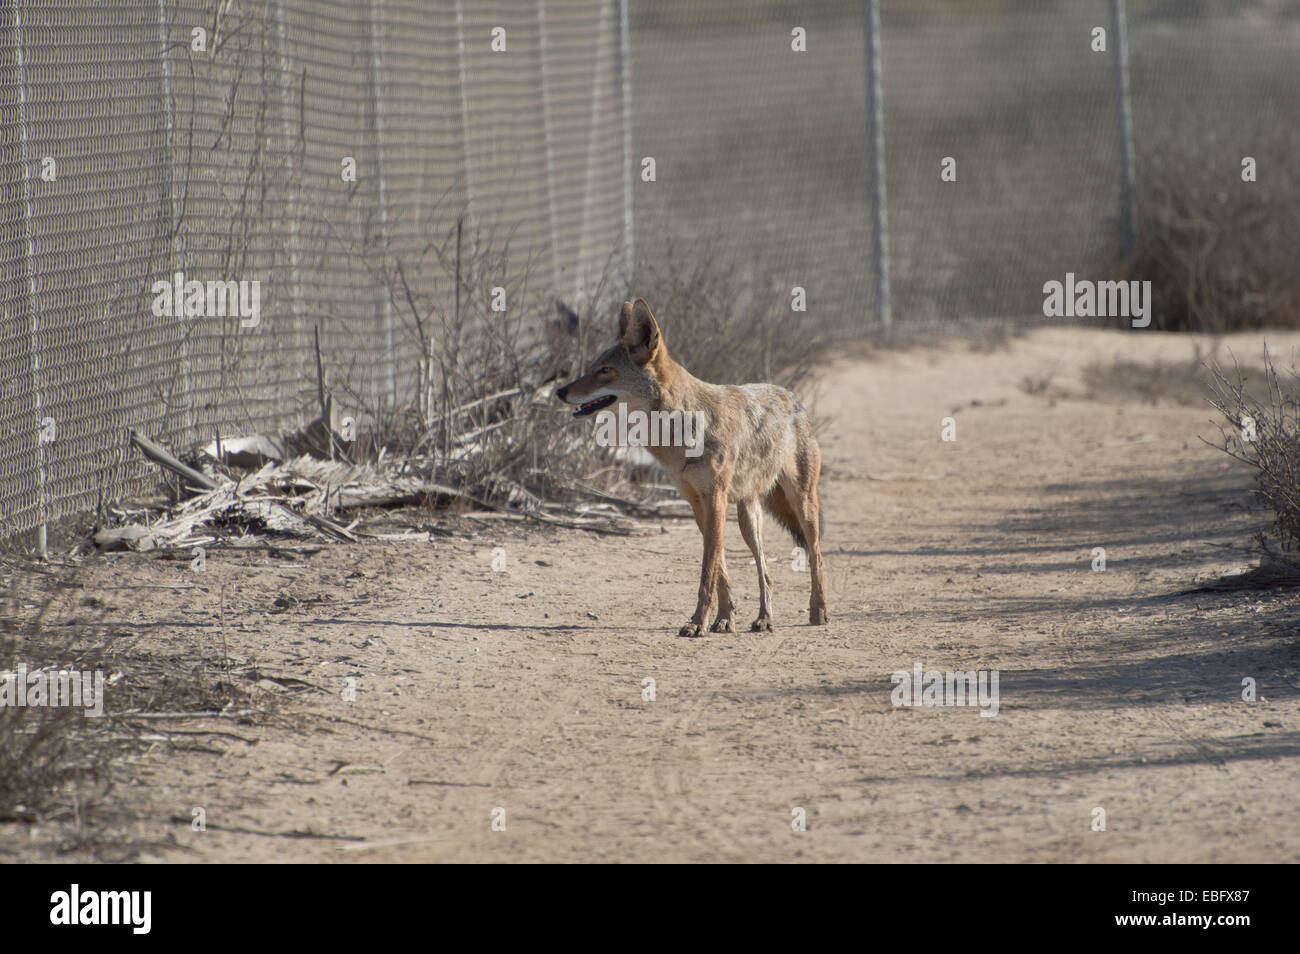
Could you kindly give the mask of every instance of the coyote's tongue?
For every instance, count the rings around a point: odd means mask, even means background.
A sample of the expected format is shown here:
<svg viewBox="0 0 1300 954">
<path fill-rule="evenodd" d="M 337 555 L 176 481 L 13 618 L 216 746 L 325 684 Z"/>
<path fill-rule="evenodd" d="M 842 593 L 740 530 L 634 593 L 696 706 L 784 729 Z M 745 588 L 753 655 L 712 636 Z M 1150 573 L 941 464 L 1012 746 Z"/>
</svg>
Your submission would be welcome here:
<svg viewBox="0 0 1300 954">
<path fill-rule="evenodd" d="M 573 416 L 584 416 L 595 412 L 609 406 L 617 400 L 616 395 L 607 395 L 582 404 L 573 412 Z"/>
</svg>

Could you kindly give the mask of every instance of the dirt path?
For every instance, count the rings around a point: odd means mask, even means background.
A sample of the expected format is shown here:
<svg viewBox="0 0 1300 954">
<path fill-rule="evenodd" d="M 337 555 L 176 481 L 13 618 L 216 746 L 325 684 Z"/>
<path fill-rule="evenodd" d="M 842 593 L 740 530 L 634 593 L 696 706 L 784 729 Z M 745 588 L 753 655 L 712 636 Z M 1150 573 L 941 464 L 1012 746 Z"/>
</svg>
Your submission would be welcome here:
<svg viewBox="0 0 1300 954">
<path fill-rule="evenodd" d="M 1189 357 L 1188 339 L 1052 329 L 985 355 L 953 344 L 881 353 L 834 367 L 820 401 L 831 626 L 806 625 L 807 583 L 769 519 L 767 545 L 777 581 L 776 633 L 674 637 L 693 605 L 700 544 L 694 525 L 674 520 L 631 539 L 509 527 L 463 536 L 329 548 L 293 566 L 260 554 L 211 556 L 200 588 L 141 605 L 115 597 L 123 623 L 155 632 L 158 647 L 214 646 L 220 588 L 231 654 L 332 690 L 293 696 L 286 708 L 314 714 L 298 729 L 241 727 L 257 744 L 226 740 L 227 753 L 158 754 L 144 763 L 135 788 L 144 858 L 172 861 L 1296 861 L 1300 844 L 1300 599 L 1279 593 L 1174 594 L 1199 580 L 1246 565 L 1219 545 L 1244 542 L 1254 522 L 1244 511 L 1249 475 L 1197 439 L 1213 434 L 1208 407 L 1139 403 L 1127 394 L 1087 398 L 1089 362 Z M 916 665 L 941 670 L 998 670 L 1001 709 L 990 719 L 973 708 L 895 708 L 889 674 Z M 727 553 L 744 623 L 756 612 L 755 571 L 731 520 Z M 182 570 L 127 556 L 94 573 L 166 582 Z M 205 808 L 208 832 L 166 821 Z M 1257 679 L 1260 702 L 1240 701 L 1244 677 Z M 283 614 L 265 612 L 279 593 L 298 599 Z M 940 419 L 955 418 L 957 441 L 940 441 Z M 356 702 L 338 698 L 345 677 L 356 678 Z M 1105 572 L 1091 570 L 1093 547 L 1106 548 Z M 791 831 L 794 808 L 805 810 L 808 831 Z M 1234 340 L 1238 355 L 1258 355 L 1258 342 Z M 1019 385 L 1051 374 L 1041 395 Z M 496 547 L 505 550 L 506 572 L 490 568 Z M 1106 811 L 1106 832 L 1091 831 L 1097 807 Z M 505 809 L 505 831 L 492 831 L 493 809 Z M 655 700 L 641 698 L 645 679 L 654 679 Z"/>
</svg>

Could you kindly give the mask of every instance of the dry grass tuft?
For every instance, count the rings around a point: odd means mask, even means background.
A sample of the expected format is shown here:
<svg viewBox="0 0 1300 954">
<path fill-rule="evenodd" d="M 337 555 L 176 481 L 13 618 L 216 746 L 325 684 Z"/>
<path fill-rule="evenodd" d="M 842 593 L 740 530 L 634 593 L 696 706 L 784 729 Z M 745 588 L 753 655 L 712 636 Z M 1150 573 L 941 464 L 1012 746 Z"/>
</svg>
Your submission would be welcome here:
<svg viewBox="0 0 1300 954">
<path fill-rule="evenodd" d="M 1255 471 L 1255 497 L 1272 516 L 1272 524 L 1256 538 L 1262 566 L 1280 567 L 1300 576 L 1300 378 L 1293 368 L 1283 375 L 1278 373 L 1266 348 L 1264 360 L 1263 394 L 1249 388 L 1240 369 L 1235 365 L 1230 373 L 1216 365 L 1212 368 L 1211 403 L 1221 413 L 1219 448 L 1232 457 L 1247 464 Z"/>
</svg>

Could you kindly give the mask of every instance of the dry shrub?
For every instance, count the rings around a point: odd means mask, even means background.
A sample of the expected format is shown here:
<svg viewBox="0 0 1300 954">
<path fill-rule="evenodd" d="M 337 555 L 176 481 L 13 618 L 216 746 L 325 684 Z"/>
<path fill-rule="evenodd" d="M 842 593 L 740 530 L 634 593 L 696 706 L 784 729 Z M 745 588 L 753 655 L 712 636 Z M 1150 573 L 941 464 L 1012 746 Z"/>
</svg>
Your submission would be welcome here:
<svg viewBox="0 0 1300 954">
<path fill-rule="evenodd" d="M 1258 182 L 1242 182 L 1238 156 L 1226 144 L 1209 159 L 1210 149 L 1163 148 L 1142 164 L 1136 206 L 1137 247 L 1127 263 L 1127 278 L 1152 281 L 1153 329 L 1218 333 L 1274 327 L 1300 328 L 1300 273 L 1295 264 L 1295 250 L 1300 244 L 1300 177 L 1281 137 L 1291 131 L 1276 131 L 1263 147 L 1247 149 L 1258 161 Z"/>
<path fill-rule="evenodd" d="M 832 339 L 814 323 L 791 311 L 787 303 L 765 297 L 758 301 L 749 296 L 735 266 L 724 257 L 715 241 L 704 240 L 686 245 L 670 246 L 661 260 L 639 263 L 633 294 L 646 299 L 662 328 L 669 353 L 695 376 L 713 383 L 735 384 L 757 382 L 773 382 L 807 396 Z M 606 346 L 614 341 L 615 313 L 606 318 Z"/>
<path fill-rule="evenodd" d="M 363 460 L 385 459 L 457 493 L 453 496 L 435 495 L 435 503 L 477 501 L 485 505 L 523 511 L 535 511 L 557 472 L 589 472 L 597 455 L 565 435 L 566 418 L 557 402 L 547 401 L 551 384 L 569 369 L 581 339 L 553 307 L 539 317 L 530 284 L 532 267 L 512 267 L 509 238 L 467 232 L 461 219 L 447 233 L 428 243 L 419 261 L 386 260 L 374 268 L 378 280 L 387 289 L 399 323 L 399 353 L 415 357 L 400 375 L 396 406 L 377 406 L 363 390 L 341 385 L 370 426 L 360 432 L 356 452 Z M 493 287 L 503 288 L 507 302 L 530 302 L 526 308 L 512 307 L 503 313 L 492 311 Z"/>
<path fill-rule="evenodd" d="M 86 822 L 86 812 L 98 802 L 109 782 L 109 766 L 120 749 L 103 719 L 87 717 L 79 708 L 43 706 L 0 706 L 0 820 L 74 819 L 79 828 Z M 93 626 L 66 624 L 59 618 L 69 593 L 48 577 L 21 581 L 13 576 L 0 611 L 0 671 L 16 672 L 24 664 L 29 672 L 36 669 L 104 671 L 107 643 L 102 632 Z"/>
<path fill-rule="evenodd" d="M 138 809 L 111 795 L 115 782 L 126 774 L 130 762 L 166 739 L 171 751 L 195 747 L 194 728 L 176 736 L 174 720 L 132 719 L 138 713 L 239 712 L 243 721 L 255 722 L 274 711 L 273 697 L 260 696 L 253 711 L 253 693 L 235 681 L 251 685 L 246 665 L 235 675 L 222 643 L 206 652 L 180 646 L 166 652 L 147 652 L 135 646 L 141 638 L 111 622 L 112 607 L 90 594 L 65 565 L 42 569 L 11 566 L 0 605 L 0 671 L 68 670 L 104 674 L 103 718 L 87 715 L 83 709 L 67 706 L 0 706 L 0 821 L 47 825 L 58 850 L 84 849 L 116 859 L 129 856 L 135 848 L 121 837 L 117 822 Z"/>
<path fill-rule="evenodd" d="M 1266 348 L 1264 362 L 1264 386 L 1261 393 L 1250 385 L 1237 365 L 1230 373 L 1215 365 L 1212 370 L 1211 403 L 1225 419 L 1220 424 L 1220 448 L 1232 457 L 1251 466 L 1256 478 L 1255 497 L 1272 516 L 1272 524 L 1259 534 L 1256 541 L 1265 561 L 1300 574 L 1300 386 L 1300 379 L 1293 368 L 1283 376 L 1278 373 Z"/>
<path fill-rule="evenodd" d="M 1216 340 L 1208 349 L 1200 343 L 1195 343 L 1193 355 L 1185 359 L 1141 361 L 1118 357 L 1109 362 L 1094 361 L 1085 368 L 1083 376 L 1089 387 L 1087 398 L 1094 400 L 1140 401 L 1149 404 L 1169 403 L 1187 406 L 1202 406 L 1219 373 L 1216 369 L 1221 343 Z M 1239 368 L 1239 383 L 1244 393 L 1257 400 L 1265 397 L 1263 370 L 1253 367 L 1243 371 Z"/>
</svg>

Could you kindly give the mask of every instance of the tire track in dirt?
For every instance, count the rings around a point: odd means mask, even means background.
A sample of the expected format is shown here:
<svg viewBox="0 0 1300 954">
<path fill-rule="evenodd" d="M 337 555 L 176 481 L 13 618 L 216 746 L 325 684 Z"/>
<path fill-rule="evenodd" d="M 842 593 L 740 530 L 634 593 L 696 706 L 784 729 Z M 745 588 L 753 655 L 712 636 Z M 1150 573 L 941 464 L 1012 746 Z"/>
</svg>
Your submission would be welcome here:
<svg viewBox="0 0 1300 954">
<path fill-rule="evenodd" d="M 669 807 L 687 806 L 699 823 L 692 826 L 697 837 L 701 834 L 728 860 L 743 860 L 749 852 L 745 844 L 716 822 L 716 805 L 711 809 L 702 805 L 692 797 L 690 788 L 679 769 L 667 765 L 668 759 L 659 758 L 651 760 L 646 773 L 647 790 L 655 794 L 652 804 L 661 822 L 666 825 L 681 820 L 680 811 L 668 812 Z M 676 714 L 672 734 L 676 737 L 684 737 L 711 704 L 723 696 L 720 689 L 705 689 L 695 705 Z M 747 645 L 747 658 L 752 662 L 742 670 L 754 676 L 763 671 L 767 663 L 774 660 L 789 640 L 788 636 L 755 634 L 769 644 L 750 656 Z M 660 749 L 666 753 L 667 746 L 661 743 Z"/>
<path fill-rule="evenodd" d="M 489 794 L 487 801 L 506 810 L 505 824 L 508 832 L 513 815 L 509 798 L 498 798 L 502 778 L 518 752 L 530 741 L 535 749 L 549 733 L 562 729 L 564 713 L 573 711 L 583 700 L 584 681 L 566 677 L 566 668 L 572 661 L 562 658 L 554 661 L 539 683 L 558 689 L 553 702 L 540 716 L 524 723 L 513 721 L 494 729 L 496 744 L 483 743 L 479 755 L 458 772 L 471 784 L 485 789 Z M 472 858 L 483 852 L 487 839 L 495 834 L 490 827 L 492 819 L 490 813 L 485 818 L 472 820 L 460 830 L 438 837 L 430 847 L 420 852 L 420 860 L 431 862 L 443 861 L 453 851 L 458 853 L 468 849 Z M 444 791 L 441 798 L 439 817 L 444 817 L 456 792 Z"/>
</svg>

